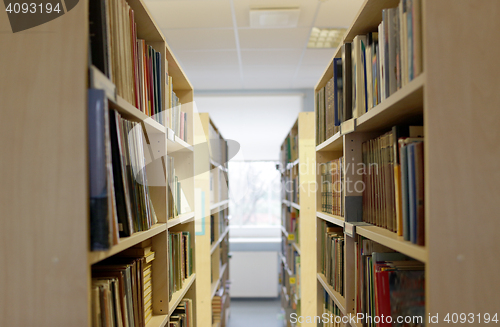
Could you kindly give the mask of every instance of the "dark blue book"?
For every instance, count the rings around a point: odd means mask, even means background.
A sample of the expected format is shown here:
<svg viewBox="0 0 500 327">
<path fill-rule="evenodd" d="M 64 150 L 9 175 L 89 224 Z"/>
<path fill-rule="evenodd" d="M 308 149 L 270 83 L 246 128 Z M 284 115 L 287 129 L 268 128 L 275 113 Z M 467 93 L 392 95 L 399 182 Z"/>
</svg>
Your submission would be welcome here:
<svg viewBox="0 0 500 327">
<path fill-rule="evenodd" d="M 407 146 L 408 172 L 408 203 L 410 235 L 410 242 L 417 244 L 417 226 L 416 221 L 417 211 L 416 188 L 415 158 L 415 143 L 412 143 Z"/>
<path fill-rule="evenodd" d="M 342 119 L 343 94 L 343 89 L 342 66 L 342 58 L 334 58 L 333 67 L 334 73 L 333 71 L 334 93 L 334 126 L 340 126 Z"/>
<path fill-rule="evenodd" d="M 404 140 L 400 138 L 399 143 L 400 150 L 401 184 L 402 210 L 403 235 L 403 238 L 408 241 L 410 240 L 409 225 L 408 192 L 408 175 L 407 152 L 407 146 L 404 145 Z"/>
<path fill-rule="evenodd" d="M 88 89 L 88 140 L 89 162 L 90 220 L 90 245 L 92 251 L 105 250 L 110 249 L 110 221 L 108 218 L 108 192 L 107 169 L 107 147 L 106 143 L 109 139 L 108 122 L 108 114 L 107 99 L 104 90 Z"/>
</svg>

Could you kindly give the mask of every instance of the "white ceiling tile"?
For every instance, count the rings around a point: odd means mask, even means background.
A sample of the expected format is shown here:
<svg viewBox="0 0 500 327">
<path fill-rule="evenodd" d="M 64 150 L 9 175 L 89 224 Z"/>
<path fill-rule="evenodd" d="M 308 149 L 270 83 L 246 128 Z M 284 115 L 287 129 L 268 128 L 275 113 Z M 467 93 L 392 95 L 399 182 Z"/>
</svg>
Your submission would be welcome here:
<svg viewBox="0 0 500 327">
<path fill-rule="evenodd" d="M 326 67 L 334 56 L 336 49 L 307 49 L 305 52 L 304 56 L 301 63 L 303 65 L 317 65 L 315 66 L 323 65 Z"/>
<path fill-rule="evenodd" d="M 194 90 L 210 90 L 233 89 L 242 89 L 242 84 L 239 70 L 238 68 L 232 69 L 227 69 L 208 68 L 198 71 L 195 70 L 186 72 L 193 84 Z"/>
<path fill-rule="evenodd" d="M 271 48 L 276 49 L 283 48 L 292 49 L 294 48 L 301 49 L 305 46 L 309 36 L 310 28 L 290 28 L 286 29 L 238 29 L 240 44 L 241 49 L 264 48 Z"/>
<path fill-rule="evenodd" d="M 185 29 L 183 30 L 162 30 L 163 33 L 167 40 L 167 43 L 177 52 L 184 50 L 198 50 L 221 49 L 227 50 L 228 49 L 235 49 L 235 40 L 234 31 L 231 29 L 227 30 L 207 29 L 203 29 L 189 30 Z"/>
<path fill-rule="evenodd" d="M 317 83 L 327 67 L 326 65 L 302 65 L 299 69 L 295 78 L 292 83 L 293 87 L 310 88 L 314 88 Z"/>
<path fill-rule="evenodd" d="M 357 14 L 364 0 L 337 0 L 333 1 L 329 1 L 321 2 L 321 6 L 318 15 L 316 19 L 315 26 L 320 27 L 349 27 L 353 21 Z"/>
<path fill-rule="evenodd" d="M 298 25 L 298 27 L 311 27 L 313 23 L 314 15 L 316 8 L 319 3 L 318 1 L 306 0 L 233 0 L 234 4 L 237 24 L 238 27 L 250 27 L 249 15 L 250 9 L 263 8 L 289 8 L 298 7 L 300 10 Z"/>
<path fill-rule="evenodd" d="M 183 67 L 192 67 L 198 70 L 204 69 L 208 67 L 238 67 L 239 64 L 236 50 L 223 50 L 221 51 L 180 51 L 176 53 L 176 57 L 182 58 Z"/>
<path fill-rule="evenodd" d="M 298 49 L 277 50 L 271 50 L 264 49 L 260 50 L 241 50 L 242 63 L 244 66 L 247 65 L 298 65 L 301 56 L 303 51 Z"/>
<path fill-rule="evenodd" d="M 275 77 L 279 78 L 283 77 L 288 79 L 292 78 L 295 70 L 296 66 L 290 66 L 286 65 L 282 66 L 278 65 L 270 65 L 252 66 L 248 65 L 243 67 L 243 75 L 246 79 L 247 77 L 252 78 L 261 78 L 263 79 Z"/>
<path fill-rule="evenodd" d="M 146 4 L 158 25 L 161 29 L 196 28 L 233 28 L 230 4 L 229 0 L 201 0 L 179 1 L 149 0 Z"/>
</svg>

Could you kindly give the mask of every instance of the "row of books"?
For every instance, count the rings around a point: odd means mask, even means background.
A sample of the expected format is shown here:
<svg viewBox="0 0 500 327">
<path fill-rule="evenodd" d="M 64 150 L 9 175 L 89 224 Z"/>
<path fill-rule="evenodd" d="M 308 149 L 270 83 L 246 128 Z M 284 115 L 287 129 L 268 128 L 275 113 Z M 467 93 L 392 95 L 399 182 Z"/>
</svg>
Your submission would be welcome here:
<svg viewBox="0 0 500 327">
<path fill-rule="evenodd" d="M 419 245 L 424 245 L 425 241 L 424 192 L 423 130 L 422 126 L 413 126 L 399 125 L 393 127 L 391 131 L 377 138 L 363 143 L 362 148 L 363 163 L 366 170 L 364 175 L 363 210 L 363 221 L 391 230 L 401 236 L 406 240 Z"/>
<path fill-rule="evenodd" d="M 281 177 L 282 183 L 282 198 L 290 202 L 298 204 L 300 203 L 299 177 L 298 173 L 293 175 L 288 172 Z"/>
<path fill-rule="evenodd" d="M 223 321 L 224 309 L 225 304 L 228 299 L 228 295 L 224 286 L 222 285 L 217 291 L 215 295 L 212 300 L 212 324 L 219 322 Z"/>
<path fill-rule="evenodd" d="M 401 0 L 397 8 L 390 8 L 382 10 L 382 21 L 376 30 L 363 35 L 357 35 L 351 43 L 346 43 L 341 46 L 341 58 L 333 58 L 333 76 L 326 86 L 316 93 L 316 115 L 317 145 L 333 135 L 339 128 L 342 122 L 359 117 L 418 76 L 423 71 L 422 46 L 421 10 L 421 0 Z"/>
<path fill-rule="evenodd" d="M 299 221 L 300 215 L 299 211 L 294 208 L 286 206 L 282 206 L 282 225 L 285 229 L 288 234 L 293 234 L 294 240 L 294 241 L 298 243 L 299 241 Z"/>
<path fill-rule="evenodd" d="M 119 237 L 126 237 L 131 235 L 135 232 L 148 230 L 157 220 L 149 192 L 144 151 L 146 144 L 144 133 L 141 125 L 124 119 L 114 110 L 108 110 L 108 104 L 104 91 L 91 89 L 88 92 L 89 177 L 90 199 L 90 223 L 91 251 L 106 250 L 118 243 Z"/>
<path fill-rule="evenodd" d="M 165 119 L 166 121 L 165 126 L 173 130 L 174 134 L 183 140 L 187 142 L 188 128 L 188 113 L 181 111 L 181 105 L 177 100 L 174 103 L 172 108 L 167 110 L 164 114 L 166 116 Z M 177 99 L 175 95 L 173 94 L 174 99 Z"/>
<path fill-rule="evenodd" d="M 296 272 L 296 274 L 292 274 L 290 269 L 282 260 L 279 278 L 280 284 L 282 291 L 286 296 L 282 298 L 282 306 L 285 308 L 289 308 L 293 310 L 297 310 L 298 308 L 300 296 L 300 286 L 296 283 L 300 278 L 300 256 L 295 255 L 295 260 L 293 265 Z"/>
<path fill-rule="evenodd" d="M 327 327 L 340 327 L 345 325 L 342 323 L 342 319 L 344 316 L 341 311 L 325 289 L 323 292 L 323 303 L 322 307 L 323 311 L 321 315 L 322 320 L 321 321 L 322 324 L 318 326 Z"/>
<path fill-rule="evenodd" d="M 131 326 L 145 327 L 152 316 L 152 262 L 154 258 L 154 253 L 151 249 L 151 239 L 138 246 L 126 250 L 118 255 L 92 267 L 91 311 L 92 317 L 92 326 L 97 327 Z"/>
<path fill-rule="evenodd" d="M 166 155 L 167 175 L 168 194 L 167 199 L 167 214 L 169 219 L 173 219 L 176 218 L 180 215 L 186 213 L 193 211 L 192 210 L 181 186 L 181 183 L 176 173 L 175 165 L 175 161 L 174 157 Z"/>
<path fill-rule="evenodd" d="M 149 116 L 153 117 L 162 124 L 162 95 L 162 72 L 163 58 L 160 52 L 156 50 L 144 40 L 137 38 L 137 28 L 134 17 L 134 12 L 126 1 L 120 0 L 91 0 L 89 4 L 89 26 L 91 57 L 92 64 L 102 71 L 116 86 L 117 93 L 130 103 Z"/>
<path fill-rule="evenodd" d="M 209 132 L 210 154 L 211 158 L 215 163 L 227 168 L 227 164 L 229 160 L 228 155 L 228 146 L 227 142 L 214 126 L 212 122 L 210 122 L 209 127 Z"/>
<path fill-rule="evenodd" d="M 194 312 L 193 303 L 192 299 L 183 298 L 180 302 L 170 317 L 169 327 L 195 327 L 194 316 Z"/>
<path fill-rule="evenodd" d="M 299 255 L 295 249 L 292 244 L 295 241 L 290 241 L 287 237 L 283 235 L 282 238 L 282 244 L 281 253 L 284 258 L 287 265 L 290 270 L 291 275 L 295 275 L 297 271 L 296 272 L 296 267 L 295 265 L 296 259 Z"/>
<path fill-rule="evenodd" d="M 328 162 L 320 164 L 321 196 L 321 211 L 327 213 L 339 216 L 344 216 L 344 190 L 343 183 L 344 179 L 343 164 L 343 157 Z"/>
<path fill-rule="evenodd" d="M 173 293 L 181 289 L 186 278 L 192 275 L 193 269 L 192 242 L 190 232 L 186 231 L 180 232 L 169 232 L 168 236 L 169 278 L 169 300 L 171 299 Z"/>
<path fill-rule="evenodd" d="M 292 129 L 286 138 L 282 146 L 281 153 L 281 168 L 284 169 L 286 168 L 287 164 L 293 162 L 298 159 L 298 134 L 296 129 Z"/>
<path fill-rule="evenodd" d="M 381 245 L 358 235 L 355 245 L 356 256 L 355 279 L 355 292 L 356 296 L 355 313 L 362 313 L 367 317 L 361 323 L 365 326 L 392 326 L 386 319 L 383 323 L 377 324 L 372 320 L 376 317 L 391 316 L 395 324 L 397 317 L 412 317 L 412 326 L 425 326 L 425 265 L 421 262 L 412 260 L 401 253 L 397 253 Z"/>
<path fill-rule="evenodd" d="M 315 111 L 316 115 L 316 144 L 318 145 L 327 140 L 335 134 L 340 131 L 340 126 L 339 115 L 335 115 L 335 112 L 339 110 L 342 106 L 338 101 L 342 102 L 342 91 L 341 87 L 342 83 L 342 76 L 340 71 L 339 73 L 328 81 L 327 84 L 316 93 L 316 107 Z"/>
<path fill-rule="evenodd" d="M 323 251 L 322 256 L 321 271 L 329 284 L 334 290 L 344 296 L 344 238 L 343 229 L 340 227 L 335 227 L 331 226 L 326 222 L 321 222 L 320 232 L 322 236 L 321 243 L 321 248 Z"/>
</svg>

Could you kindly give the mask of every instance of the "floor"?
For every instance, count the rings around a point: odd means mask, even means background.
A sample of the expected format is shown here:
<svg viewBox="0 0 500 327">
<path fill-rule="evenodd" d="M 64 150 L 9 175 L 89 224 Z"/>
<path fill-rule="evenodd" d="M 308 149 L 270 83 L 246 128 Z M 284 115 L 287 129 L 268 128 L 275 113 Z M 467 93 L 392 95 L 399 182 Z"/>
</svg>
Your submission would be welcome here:
<svg viewBox="0 0 500 327">
<path fill-rule="evenodd" d="M 281 304 L 279 299 L 240 299 L 232 298 L 230 308 L 230 317 L 227 327 L 283 327 L 283 316 L 281 312 Z"/>
</svg>

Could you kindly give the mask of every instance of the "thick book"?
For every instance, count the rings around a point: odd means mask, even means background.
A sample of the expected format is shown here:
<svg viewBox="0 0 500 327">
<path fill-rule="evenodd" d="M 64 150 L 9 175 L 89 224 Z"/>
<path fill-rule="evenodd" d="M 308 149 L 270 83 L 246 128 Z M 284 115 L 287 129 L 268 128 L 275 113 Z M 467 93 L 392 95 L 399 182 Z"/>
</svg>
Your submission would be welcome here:
<svg viewBox="0 0 500 327">
<path fill-rule="evenodd" d="M 342 57 L 342 61 L 343 99 L 343 106 L 342 111 L 343 121 L 347 121 L 353 117 L 352 106 L 352 74 L 351 51 L 351 43 L 346 43 L 341 46 Z"/>
<path fill-rule="evenodd" d="M 365 35 L 357 35 L 354 39 L 352 45 L 352 98 L 353 96 L 352 105 L 352 114 L 354 118 L 360 117 L 364 113 L 367 111 L 366 96 L 367 85 L 366 78 L 366 53 L 365 55 L 367 39 Z"/>
<path fill-rule="evenodd" d="M 90 244 L 92 250 L 107 250 L 112 245 L 113 215 L 114 210 L 111 206 L 115 203 L 109 199 L 114 195 L 110 191 L 110 174 L 112 174 L 111 163 L 111 155 L 109 147 L 109 123 L 107 99 L 104 90 L 88 89 L 88 119 L 89 179 L 90 201 Z"/>
<path fill-rule="evenodd" d="M 395 203 L 396 219 L 396 229 L 399 236 L 403 236 L 403 222 L 402 201 L 401 168 L 400 153 L 398 144 L 398 140 L 409 137 L 414 138 L 423 136 L 423 126 L 396 125 L 392 127 L 393 140 L 394 176 Z"/>
<path fill-rule="evenodd" d="M 115 190 L 115 195 L 118 221 L 120 237 L 125 237 L 130 236 L 133 232 L 132 219 L 132 212 L 130 200 L 129 183 L 128 179 L 129 177 L 126 170 L 126 160 L 124 157 L 124 152 L 122 139 L 120 115 L 114 110 L 110 110 L 110 133 L 112 156 L 113 173 Z"/>
<path fill-rule="evenodd" d="M 333 71 L 334 97 L 334 126 L 339 128 L 342 120 L 343 96 L 343 91 L 342 58 L 334 58 L 333 63 L 333 67 L 334 73 Z"/>
</svg>

